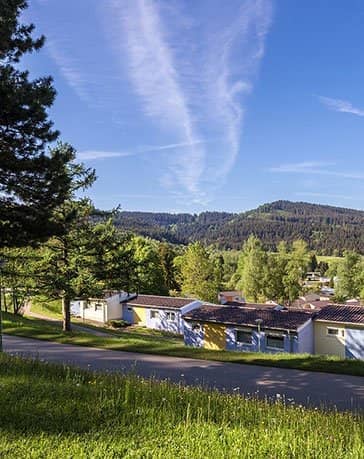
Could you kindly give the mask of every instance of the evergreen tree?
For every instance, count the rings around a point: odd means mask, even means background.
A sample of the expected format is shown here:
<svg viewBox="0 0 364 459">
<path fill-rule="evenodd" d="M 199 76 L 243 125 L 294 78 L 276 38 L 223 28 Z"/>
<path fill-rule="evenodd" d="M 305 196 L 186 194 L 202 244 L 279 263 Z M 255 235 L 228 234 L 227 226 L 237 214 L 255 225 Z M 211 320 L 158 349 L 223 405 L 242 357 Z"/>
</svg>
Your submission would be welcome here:
<svg viewBox="0 0 364 459">
<path fill-rule="evenodd" d="M 27 2 L 23 0 L 0 0 L 0 223 L 0 246 L 24 245 L 32 241 L 44 238 L 60 230 L 52 219 L 54 209 L 65 201 L 69 192 L 70 178 L 67 172 L 67 165 L 71 158 L 63 148 L 55 148 L 52 153 L 46 153 L 47 145 L 57 139 L 58 134 L 48 116 L 47 111 L 54 101 L 55 93 L 51 78 L 47 77 L 30 80 L 28 72 L 19 69 L 18 63 L 24 54 L 39 50 L 43 46 L 44 37 L 35 39 L 31 36 L 35 26 L 19 24 L 19 16 L 27 6 Z"/>
<path fill-rule="evenodd" d="M 159 252 L 160 260 L 164 276 L 164 283 L 169 291 L 176 291 L 180 290 L 180 286 L 177 280 L 177 269 L 174 260 L 177 256 L 177 252 L 175 248 L 170 244 L 165 242 L 159 243 Z"/>
<path fill-rule="evenodd" d="M 40 260 L 35 266 L 34 274 L 38 291 L 51 299 L 62 299 L 63 330 L 68 332 L 71 328 L 70 315 L 70 303 L 72 299 L 97 295 L 101 293 L 103 285 L 97 278 L 93 269 L 93 257 L 88 251 L 92 230 L 90 220 L 91 207 L 88 201 L 69 201 L 63 204 L 57 211 L 58 221 L 65 227 L 61 235 L 55 236 L 40 248 Z"/>
<path fill-rule="evenodd" d="M 103 290 L 113 290 L 131 292 L 137 282 L 137 263 L 135 259 L 135 251 L 132 242 L 132 235 L 118 230 L 114 225 L 111 218 L 91 226 L 88 238 L 88 244 L 85 245 L 85 249 L 92 261 L 92 270 L 95 276 L 102 284 Z"/>
<path fill-rule="evenodd" d="M 321 275 L 321 276 L 325 276 L 329 268 L 329 264 L 328 263 L 324 261 L 320 261 L 318 264 L 317 268 Z"/>
<path fill-rule="evenodd" d="M 308 271 L 315 272 L 318 268 L 318 263 L 316 255 L 314 254 L 315 253 L 311 254 L 309 262 Z"/>
</svg>

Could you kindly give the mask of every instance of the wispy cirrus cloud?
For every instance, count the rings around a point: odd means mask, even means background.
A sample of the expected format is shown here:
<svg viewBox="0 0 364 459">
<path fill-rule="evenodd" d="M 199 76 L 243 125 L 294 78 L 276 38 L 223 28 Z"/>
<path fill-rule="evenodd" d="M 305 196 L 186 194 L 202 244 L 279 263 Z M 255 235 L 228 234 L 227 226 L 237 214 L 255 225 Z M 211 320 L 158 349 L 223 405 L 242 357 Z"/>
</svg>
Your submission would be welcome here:
<svg viewBox="0 0 364 459">
<path fill-rule="evenodd" d="M 70 48 L 69 44 L 65 40 L 61 41 L 57 41 L 53 39 L 47 39 L 46 46 L 51 57 L 55 62 L 63 76 L 81 100 L 88 102 L 90 100 L 88 92 L 88 79 L 80 66 L 80 64 L 68 51 L 64 51 Z"/>
<path fill-rule="evenodd" d="M 345 100 L 337 99 L 321 96 L 319 96 L 319 98 L 320 102 L 330 109 L 339 112 L 347 113 L 356 115 L 362 117 L 364 116 L 364 109 L 360 109 L 354 106 L 353 106 L 351 102 Z"/>
<path fill-rule="evenodd" d="M 327 167 L 335 165 L 336 164 L 332 162 L 316 161 L 302 161 L 304 162 L 291 163 L 287 163 L 281 164 L 277 166 L 272 167 L 269 169 L 271 172 L 294 173 L 300 173 L 311 172 L 314 170 L 319 171 L 326 170 Z"/>
<path fill-rule="evenodd" d="M 162 145 L 153 151 L 166 152 L 157 165 L 159 182 L 186 202 L 186 193 L 191 201 L 204 204 L 213 199 L 217 188 L 224 182 L 240 151 L 240 140 L 247 108 L 247 96 L 252 93 L 257 73 L 264 54 L 266 39 L 272 20 L 272 0 L 230 0 L 223 5 L 217 0 L 200 0 L 196 3 L 185 0 L 132 0 L 123 2 L 119 0 L 88 0 L 88 2 L 74 2 L 66 8 L 63 3 L 54 1 L 53 17 L 57 17 L 57 21 L 49 21 L 50 11 L 45 4 L 37 6 L 47 39 L 48 51 L 64 78 L 80 99 L 91 109 L 99 125 L 108 125 L 115 138 L 120 135 L 116 142 L 108 142 L 109 147 L 80 152 L 84 159 L 93 160 L 136 155 L 147 150 L 142 145 L 158 142 Z M 81 15 L 87 15 L 87 21 L 80 23 Z"/>
<path fill-rule="evenodd" d="M 174 134 L 180 142 L 185 142 L 191 146 L 186 153 L 184 160 L 180 162 L 180 167 L 176 173 L 179 182 L 186 187 L 192 194 L 198 194 L 198 180 L 203 171 L 204 151 L 199 145 L 199 138 L 195 128 L 186 96 L 182 88 L 175 62 L 175 58 L 166 38 L 166 28 L 161 19 L 158 5 L 150 0 L 136 0 L 122 5 L 119 1 L 112 2 L 113 17 L 118 19 L 119 39 L 121 39 L 120 32 L 125 39 L 125 48 L 122 40 L 115 41 L 122 46 L 117 46 L 117 50 L 123 57 L 125 50 L 128 59 L 129 75 L 135 90 L 143 102 L 142 106 L 145 114 L 154 119 L 158 119 L 159 123 L 172 127 Z"/>
<path fill-rule="evenodd" d="M 205 143 L 205 141 L 200 141 L 175 143 L 163 145 L 148 146 L 140 148 L 133 151 L 128 151 L 118 152 L 114 151 L 92 150 L 86 150 L 78 152 L 78 158 L 81 160 L 88 160 L 109 159 L 119 157 L 136 156 L 145 153 L 162 152 L 168 150 L 173 150 L 183 148 L 194 145 Z"/>
<path fill-rule="evenodd" d="M 348 171 L 341 171 L 333 170 L 332 167 L 337 165 L 335 162 L 313 161 L 304 161 L 304 162 L 280 164 L 280 165 L 269 168 L 269 172 L 280 173 L 309 174 L 316 175 L 330 176 L 347 179 L 360 180 L 364 179 L 364 173 Z"/>
<path fill-rule="evenodd" d="M 217 10 L 201 22 L 187 15 L 183 8 L 183 2 L 139 0 L 122 4 L 116 0 L 112 0 L 110 18 L 113 23 L 112 44 L 123 67 L 127 57 L 127 71 L 134 89 L 140 100 L 143 113 L 155 123 L 165 134 L 172 135 L 178 143 L 187 142 L 185 149 L 169 157 L 169 170 L 162 180 L 169 187 L 179 185 L 183 191 L 188 191 L 195 201 L 207 200 L 212 189 L 225 178 L 233 165 L 240 148 L 240 135 L 245 107 L 244 97 L 252 91 L 254 78 L 264 53 L 264 45 L 272 16 L 271 0 L 232 1 L 221 15 L 221 4 L 205 1 L 206 9 Z M 212 130 L 220 140 L 207 147 L 200 142 Z"/>
<path fill-rule="evenodd" d="M 84 150 L 86 151 L 81 151 L 77 153 L 77 155 L 78 159 L 82 161 L 87 160 L 98 160 L 114 158 L 118 157 L 122 157 L 131 156 L 132 154 L 128 152 L 115 152 L 111 151 L 89 150 Z"/>
</svg>

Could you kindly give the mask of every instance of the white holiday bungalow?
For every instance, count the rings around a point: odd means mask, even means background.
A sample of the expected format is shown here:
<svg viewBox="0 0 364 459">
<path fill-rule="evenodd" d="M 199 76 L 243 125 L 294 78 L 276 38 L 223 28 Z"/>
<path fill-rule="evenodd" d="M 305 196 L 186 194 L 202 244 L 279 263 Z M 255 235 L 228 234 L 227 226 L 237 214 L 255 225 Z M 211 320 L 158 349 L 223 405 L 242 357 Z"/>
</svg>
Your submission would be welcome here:
<svg viewBox="0 0 364 459">
<path fill-rule="evenodd" d="M 201 306 L 202 302 L 198 300 L 190 298 L 184 298 L 164 296 L 146 295 L 136 295 L 123 301 L 122 312 L 122 319 L 132 324 L 135 324 L 149 328 L 172 332 L 178 334 L 183 334 L 184 328 L 184 322 L 182 315 L 187 313 Z"/>
<path fill-rule="evenodd" d="M 87 320 L 106 323 L 112 320 L 124 320 L 129 323 L 149 328 L 172 332 L 178 334 L 183 334 L 184 322 L 182 315 L 187 313 L 200 306 L 202 302 L 192 298 L 184 298 L 164 296 L 147 295 L 129 294 L 125 292 L 105 292 L 102 298 L 89 298 L 86 300 L 76 300 L 71 303 L 71 310 L 72 314 Z"/>
</svg>

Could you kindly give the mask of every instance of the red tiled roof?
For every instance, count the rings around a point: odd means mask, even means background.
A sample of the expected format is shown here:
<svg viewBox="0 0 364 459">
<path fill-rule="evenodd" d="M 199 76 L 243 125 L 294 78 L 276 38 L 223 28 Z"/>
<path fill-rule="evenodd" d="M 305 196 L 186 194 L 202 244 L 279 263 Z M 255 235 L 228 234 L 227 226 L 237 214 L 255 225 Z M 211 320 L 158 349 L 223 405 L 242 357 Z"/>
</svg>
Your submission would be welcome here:
<svg viewBox="0 0 364 459">
<path fill-rule="evenodd" d="M 364 324 L 364 306 L 335 305 L 329 305 L 324 308 L 319 312 L 315 318 L 315 320 L 322 321 L 328 321 L 345 323 L 360 324 Z"/>
<path fill-rule="evenodd" d="M 182 317 L 187 320 L 206 322 L 212 322 L 229 325 L 252 326 L 257 327 L 256 319 L 263 319 L 261 327 L 287 330 L 295 330 L 309 320 L 314 314 L 314 312 L 299 310 L 287 310 L 277 311 L 271 308 L 259 308 L 237 307 L 221 306 L 203 305 L 203 306 L 188 313 Z"/>
<path fill-rule="evenodd" d="M 127 300 L 126 303 L 135 305 L 140 306 L 152 306 L 164 308 L 173 308 L 178 309 L 191 303 L 197 300 L 188 298 L 182 298 L 165 296 L 143 295 L 139 295 L 131 300 Z"/>
</svg>

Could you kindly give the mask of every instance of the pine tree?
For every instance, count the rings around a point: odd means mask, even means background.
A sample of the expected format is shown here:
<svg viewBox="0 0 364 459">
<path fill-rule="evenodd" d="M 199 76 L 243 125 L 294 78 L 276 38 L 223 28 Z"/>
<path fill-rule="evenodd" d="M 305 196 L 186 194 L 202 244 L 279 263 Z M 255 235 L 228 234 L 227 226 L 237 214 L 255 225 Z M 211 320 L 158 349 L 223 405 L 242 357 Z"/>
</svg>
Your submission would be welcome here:
<svg viewBox="0 0 364 459">
<path fill-rule="evenodd" d="M 67 169 L 67 164 L 70 158 L 66 150 L 57 147 L 51 154 L 47 150 L 48 145 L 57 139 L 59 132 L 53 129 L 53 123 L 49 119 L 47 110 L 53 103 L 56 94 L 50 76 L 31 80 L 27 71 L 21 70 L 17 65 L 24 54 L 39 50 L 44 45 L 44 36 L 34 39 L 32 36 L 34 25 L 19 24 L 19 16 L 27 6 L 27 2 L 23 0 L 0 0 L 0 212 L 0 246 L 24 245 L 34 240 L 45 238 L 59 230 L 52 219 L 53 210 L 66 200 L 71 184 Z"/>
</svg>

